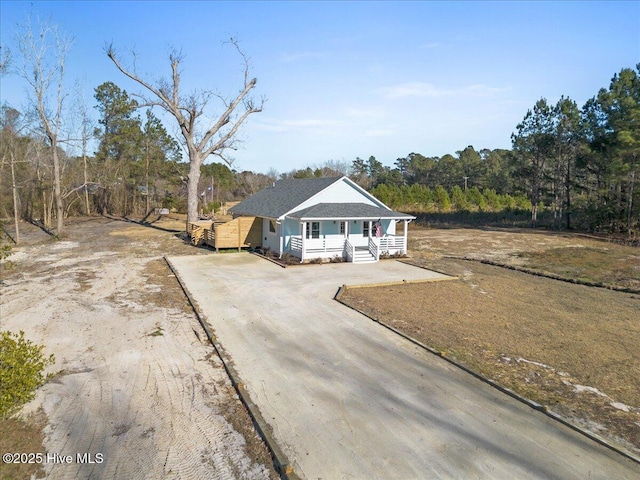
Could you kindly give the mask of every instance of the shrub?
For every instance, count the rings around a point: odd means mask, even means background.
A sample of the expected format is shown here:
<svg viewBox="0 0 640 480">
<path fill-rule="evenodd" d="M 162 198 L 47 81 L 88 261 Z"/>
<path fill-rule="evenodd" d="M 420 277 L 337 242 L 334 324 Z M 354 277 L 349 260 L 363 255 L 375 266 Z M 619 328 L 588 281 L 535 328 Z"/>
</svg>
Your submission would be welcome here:
<svg viewBox="0 0 640 480">
<path fill-rule="evenodd" d="M 286 265 L 296 265 L 300 263 L 300 259 L 294 256 L 287 252 L 285 252 L 280 258 L 280 263 L 282 263 Z"/>
<path fill-rule="evenodd" d="M 208 202 L 205 207 L 204 205 L 203 212 L 204 213 L 216 213 L 220 210 L 221 206 L 221 202 L 217 201 L 215 202 Z"/>
<path fill-rule="evenodd" d="M 43 353 L 44 346 L 37 345 L 30 341 L 25 339 L 23 330 L 18 334 L 3 330 L 0 334 L 0 419 L 6 418 L 16 412 L 26 403 L 33 399 L 35 395 L 35 390 L 51 378 L 52 374 L 45 375 L 44 370 L 54 363 L 54 356 L 45 357 Z"/>
</svg>

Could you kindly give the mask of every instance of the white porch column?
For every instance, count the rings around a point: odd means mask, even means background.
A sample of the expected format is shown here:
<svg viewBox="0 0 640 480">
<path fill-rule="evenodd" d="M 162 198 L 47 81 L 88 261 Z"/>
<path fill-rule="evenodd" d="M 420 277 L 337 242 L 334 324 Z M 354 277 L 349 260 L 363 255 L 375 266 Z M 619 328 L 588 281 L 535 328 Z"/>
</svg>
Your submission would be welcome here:
<svg viewBox="0 0 640 480">
<path fill-rule="evenodd" d="M 403 242 L 403 246 L 404 254 L 408 254 L 407 247 L 408 227 L 408 222 L 405 218 L 404 223 L 404 229 Z"/>
<path fill-rule="evenodd" d="M 302 231 L 301 238 L 301 261 L 305 261 L 305 250 L 306 230 L 306 222 L 301 222 L 301 233 Z"/>
</svg>

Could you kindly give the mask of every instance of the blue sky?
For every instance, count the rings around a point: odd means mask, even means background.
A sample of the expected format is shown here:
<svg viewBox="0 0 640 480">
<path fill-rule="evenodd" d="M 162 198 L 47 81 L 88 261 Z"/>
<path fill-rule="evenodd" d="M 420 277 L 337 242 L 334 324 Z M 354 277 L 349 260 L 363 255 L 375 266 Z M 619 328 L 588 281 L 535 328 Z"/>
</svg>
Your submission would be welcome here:
<svg viewBox="0 0 640 480">
<path fill-rule="evenodd" d="M 472 146 L 476 148 L 510 148 L 510 135 L 530 107 L 542 96 L 554 103 L 564 94 L 582 105 L 624 67 L 634 67 L 640 60 L 640 1 L 480 2 L 340 2 L 280 2 L 96 1 L 74 2 L 1 0 L 0 5 L 0 32 L 2 45 L 11 45 L 12 37 L 29 12 L 49 19 L 75 40 L 67 61 L 67 85 L 82 82 L 88 104 L 94 106 L 93 88 L 110 80 L 130 92 L 142 91 L 120 74 L 104 53 L 105 43 L 112 42 L 122 54 L 133 48 L 137 54 L 138 70 L 154 80 L 169 73 L 168 53 L 171 48 L 181 49 L 186 56 L 183 66 L 183 91 L 211 90 L 233 96 L 242 84 L 242 68 L 239 57 L 223 41 L 233 35 L 251 60 L 252 74 L 258 78 L 256 96 L 268 98 L 263 112 L 252 116 L 240 132 L 241 148 L 233 154 L 236 169 L 263 172 L 273 169 L 279 172 L 321 164 L 329 160 L 349 162 L 372 155 L 389 166 L 412 151 L 436 157 Z M 24 87 L 18 78 L 4 76 L 0 87 L 1 100 L 20 110 L 26 105 Z M 167 119 L 168 132 L 175 133 L 175 126 Z"/>
</svg>

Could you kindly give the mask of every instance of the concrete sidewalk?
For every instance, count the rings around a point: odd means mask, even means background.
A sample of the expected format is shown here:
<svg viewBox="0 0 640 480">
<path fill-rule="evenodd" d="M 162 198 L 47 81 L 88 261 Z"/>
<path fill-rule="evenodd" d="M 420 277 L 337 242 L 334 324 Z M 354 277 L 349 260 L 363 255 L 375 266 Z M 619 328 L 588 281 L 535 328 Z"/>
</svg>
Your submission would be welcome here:
<svg viewBox="0 0 640 480">
<path fill-rule="evenodd" d="M 303 478 L 410 479 L 438 478 L 637 479 L 640 475 L 640 466 L 579 434 L 493 388 L 332 299 L 341 285 L 439 278 L 445 276 L 390 260 L 374 264 L 331 264 L 283 269 L 253 255 L 241 253 L 169 259 L 199 306 L 267 423 L 276 441 L 294 467 L 295 473 Z"/>
</svg>

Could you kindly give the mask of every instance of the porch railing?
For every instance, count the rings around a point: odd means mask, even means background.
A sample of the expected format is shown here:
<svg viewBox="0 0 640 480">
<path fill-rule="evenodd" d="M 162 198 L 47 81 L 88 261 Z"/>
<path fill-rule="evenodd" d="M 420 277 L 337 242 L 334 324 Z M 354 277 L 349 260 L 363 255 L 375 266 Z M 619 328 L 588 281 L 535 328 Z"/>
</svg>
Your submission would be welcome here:
<svg viewBox="0 0 640 480">
<path fill-rule="evenodd" d="M 344 243 L 344 246 L 346 254 L 347 260 L 348 262 L 352 262 L 354 257 L 354 247 L 347 238 Z"/>
<path fill-rule="evenodd" d="M 305 242 L 305 257 L 307 254 L 320 253 L 331 253 L 342 254 L 344 249 L 345 241 L 344 237 L 338 238 L 328 238 L 315 239 L 307 239 Z"/>
<path fill-rule="evenodd" d="M 379 246 L 380 252 L 394 253 L 405 249 L 405 236 L 386 236 L 379 238 Z"/>
<path fill-rule="evenodd" d="M 292 238 L 291 236 L 290 247 L 291 253 L 295 255 L 298 254 L 301 256 L 302 250 L 302 238 L 300 237 L 293 236 Z"/>
<path fill-rule="evenodd" d="M 377 242 L 378 238 L 376 237 L 369 237 L 368 248 L 371 255 L 375 257 L 376 260 L 379 260 L 379 255 L 380 255 L 378 246 Z"/>
<path fill-rule="evenodd" d="M 348 261 L 352 261 L 356 247 L 366 247 L 373 256 L 378 259 L 385 254 L 393 254 L 397 252 L 404 252 L 405 248 L 405 237 L 401 236 L 385 236 L 383 237 L 356 238 L 356 245 L 349 240 L 342 237 L 334 238 L 330 237 L 326 237 L 315 239 L 305 239 L 304 244 L 304 258 L 311 258 L 315 254 L 325 254 L 346 255 Z M 289 252 L 301 258 L 303 257 L 303 238 L 299 236 L 291 236 L 290 241 L 288 246 Z M 357 242 L 362 239 L 365 242 Z"/>
</svg>

